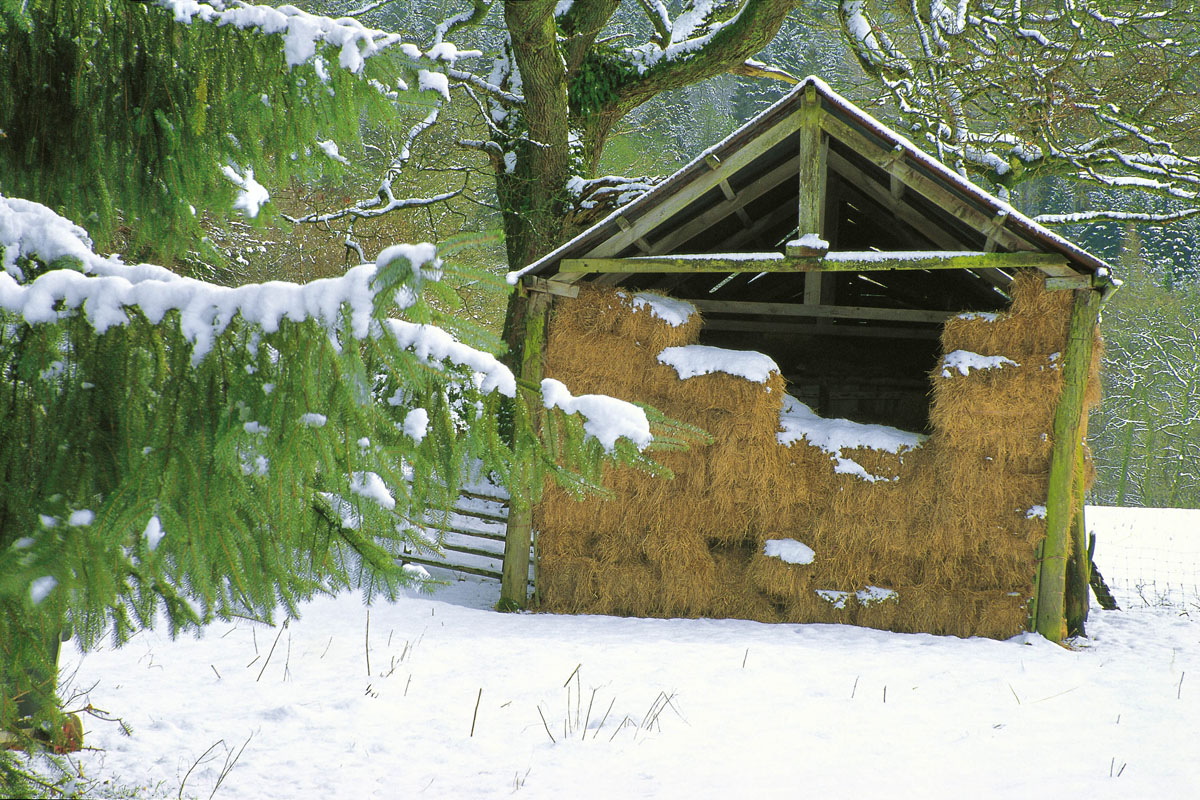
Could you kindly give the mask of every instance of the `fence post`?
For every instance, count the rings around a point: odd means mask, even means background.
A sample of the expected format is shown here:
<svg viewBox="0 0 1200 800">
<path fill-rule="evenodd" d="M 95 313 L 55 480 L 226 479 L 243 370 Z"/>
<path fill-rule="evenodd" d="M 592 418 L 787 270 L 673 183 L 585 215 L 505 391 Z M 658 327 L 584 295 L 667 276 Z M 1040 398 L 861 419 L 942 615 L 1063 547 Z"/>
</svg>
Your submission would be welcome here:
<svg viewBox="0 0 1200 800">
<path fill-rule="evenodd" d="M 540 383 L 543 376 L 546 330 L 552 299 L 547 293 L 535 292 L 515 299 L 512 330 L 514 334 L 510 347 L 519 342 L 517 377 L 518 386 L 513 405 L 513 445 L 514 461 L 509 489 L 510 503 L 506 532 L 499 610 L 506 611 L 524 609 L 528 601 L 528 578 L 532 536 L 533 508 L 540 494 L 542 471 L 538 462 L 538 442 L 543 412 L 540 395 Z"/>
<path fill-rule="evenodd" d="M 1084 399 L 1090 370 L 1093 340 L 1103 295 L 1099 291 L 1084 289 L 1075 292 L 1067 339 L 1060 363 L 1063 377 L 1063 388 L 1053 423 L 1053 441 L 1047 497 L 1046 536 L 1036 581 L 1037 607 L 1034 629 L 1052 641 L 1060 642 L 1068 635 L 1067 614 L 1067 562 L 1072 550 L 1072 522 L 1075 517 L 1076 462 L 1082 451 Z"/>
</svg>

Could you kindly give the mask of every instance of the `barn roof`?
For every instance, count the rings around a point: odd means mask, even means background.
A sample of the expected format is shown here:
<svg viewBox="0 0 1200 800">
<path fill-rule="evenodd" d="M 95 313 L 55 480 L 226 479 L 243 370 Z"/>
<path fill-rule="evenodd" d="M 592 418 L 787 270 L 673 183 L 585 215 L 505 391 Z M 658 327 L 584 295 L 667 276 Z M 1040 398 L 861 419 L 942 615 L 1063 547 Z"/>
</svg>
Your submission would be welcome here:
<svg viewBox="0 0 1200 800">
<path fill-rule="evenodd" d="M 1038 268 L 1064 289 L 1107 284 L 1109 265 L 962 177 L 837 93 L 819 78 L 809 76 L 783 98 L 658 185 L 535 262 L 508 276 L 511 283 L 522 279 L 526 286 L 586 282 L 655 288 L 685 296 L 712 296 L 711 279 L 701 288 L 687 283 L 687 273 L 780 271 L 793 273 L 831 270 L 869 272 L 874 266 L 924 271 L 955 269 L 937 275 L 951 295 L 938 301 L 925 291 L 922 305 L 963 309 L 986 304 L 987 292 L 1004 293 L 1016 267 Z M 796 246 L 803 234 L 815 234 L 829 243 L 829 256 Z M 879 300 L 885 306 L 913 304 L 893 297 Z M 745 264 L 731 266 L 731 253 Z"/>
</svg>

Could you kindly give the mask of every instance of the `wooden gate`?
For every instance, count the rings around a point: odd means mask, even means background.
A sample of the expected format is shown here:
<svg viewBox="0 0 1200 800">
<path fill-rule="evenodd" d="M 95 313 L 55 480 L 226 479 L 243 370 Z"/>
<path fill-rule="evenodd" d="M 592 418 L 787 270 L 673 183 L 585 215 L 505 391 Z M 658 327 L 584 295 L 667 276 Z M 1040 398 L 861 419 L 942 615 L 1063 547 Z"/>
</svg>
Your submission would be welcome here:
<svg viewBox="0 0 1200 800">
<path fill-rule="evenodd" d="M 501 579 L 509 499 L 507 490 L 490 481 L 484 480 L 465 485 L 451 510 L 426 512 L 423 529 L 428 539 L 439 544 L 442 553 L 422 551 L 410 546 L 401 558 L 403 562 L 498 580 Z M 531 552 L 530 583 L 533 583 L 533 561 Z"/>
</svg>

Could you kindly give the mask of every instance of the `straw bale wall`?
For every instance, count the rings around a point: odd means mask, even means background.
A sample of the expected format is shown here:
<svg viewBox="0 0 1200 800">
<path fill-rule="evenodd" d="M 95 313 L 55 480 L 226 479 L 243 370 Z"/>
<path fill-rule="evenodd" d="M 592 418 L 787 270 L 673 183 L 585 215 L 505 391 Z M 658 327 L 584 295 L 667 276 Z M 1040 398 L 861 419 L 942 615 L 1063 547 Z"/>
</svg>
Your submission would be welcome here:
<svg viewBox="0 0 1200 800">
<path fill-rule="evenodd" d="M 662 349 L 696 343 L 701 324 L 698 312 L 674 326 L 624 291 L 587 286 L 575 300 L 557 300 L 548 335 L 546 374 L 565 382 L 575 393 L 598 392 L 648 404 L 711 433 L 714 443 L 660 456 L 676 477 L 665 481 L 628 468 L 613 468 L 604 479 L 612 497 L 580 500 L 549 484 L 535 512 L 541 609 L 554 612 L 686 617 L 735 617 L 771 622 L 837 622 L 901 631 L 1008 637 L 1026 628 L 1038 545 L 1043 539 L 1053 416 L 1063 386 L 1058 360 L 1065 346 L 1072 293 L 1046 291 L 1037 274 L 1021 274 L 1014 284 L 1012 308 L 1004 314 L 959 316 L 945 323 L 942 351 L 1008 359 L 991 368 L 935 369 L 932 375 L 931 434 L 921 445 L 892 452 L 860 445 L 830 453 L 801 437 L 784 446 L 778 438 L 786 386 L 777 371 L 763 384 L 719 372 L 681 380 L 673 368 L 657 362 Z M 789 563 L 765 553 L 767 541 L 799 540 L 816 554 L 809 564 Z M 1098 387 L 1098 356 L 1089 381 Z"/>
</svg>

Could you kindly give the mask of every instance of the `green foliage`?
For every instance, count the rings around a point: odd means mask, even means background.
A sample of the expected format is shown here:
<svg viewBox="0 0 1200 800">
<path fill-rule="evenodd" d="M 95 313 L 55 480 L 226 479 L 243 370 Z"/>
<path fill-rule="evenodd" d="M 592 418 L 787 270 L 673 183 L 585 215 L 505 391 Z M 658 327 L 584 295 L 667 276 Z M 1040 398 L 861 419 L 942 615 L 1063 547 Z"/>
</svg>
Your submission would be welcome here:
<svg viewBox="0 0 1200 800">
<path fill-rule="evenodd" d="M 0 451 L 0 643 L 4 667 L 0 689 L 0 729 L 8 728 L 16 713 L 13 700 L 30 688 L 24 669 L 46 672 L 45 642 L 69 628 L 85 648 L 109 631 L 118 642 L 164 613 L 172 632 L 235 615 L 270 619 L 278 605 L 295 614 L 297 603 L 317 592 L 355 585 L 391 597 L 412 579 L 395 560 L 406 546 L 431 548 L 413 524 L 427 508 L 448 506 L 464 464 L 478 462 L 484 470 L 507 470 L 508 451 L 496 428 L 500 395 L 479 390 L 473 371 L 399 346 L 383 324 L 401 296 L 411 318 L 438 319 L 416 290 L 439 276 L 399 256 L 377 274 L 369 336 L 354 328 L 347 306 L 333 329 L 292 309 L 273 331 L 234 317 L 203 358 L 196 360 L 188 311 L 171 311 L 157 324 L 140 308 L 126 306 L 127 323 L 98 334 L 86 315 L 63 309 L 56 322 L 32 324 L 17 314 L 0 313 L 0 424 L 6 432 Z M 58 279 L 35 260 L 20 260 L 26 282 Z M 402 426 L 413 409 L 423 409 L 430 419 L 422 437 Z M 395 497 L 379 503 L 376 482 Z"/>
<path fill-rule="evenodd" d="M 327 137 L 349 144 L 357 142 L 362 113 L 382 122 L 394 118 L 395 107 L 362 77 L 393 87 L 405 64 L 392 57 L 369 58 L 361 78 L 332 65 L 323 81 L 311 62 L 290 69 L 283 58 L 281 36 L 204 23 L 178 24 L 165 9 L 126 0 L 31 0 L 18 6 L 6 1 L 0 13 L 0 24 L 9 26 L 0 42 L 0 85 L 22 88 L 0 94 L 0 192 L 38 200 L 84 225 L 96 242 L 106 249 L 128 235 L 127 249 L 174 257 L 193 245 L 202 236 L 195 210 L 231 209 L 235 188 L 220 170 L 225 165 L 254 168 L 260 181 L 275 182 L 333 164 L 314 144 Z M 420 102 L 413 92 L 403 102 Z"/>
<path fill-rule="evenodd" d="M 624 59 L 617 56 L 614 50 L 597 50 L 589 54 L 569 82 L 569 106 L 571 114 L 578 117 L 585 117 L 599 112 L 619 99 L 619 89 L 627 81 L 637 76 L 637 71 Z"/>
</svg>

